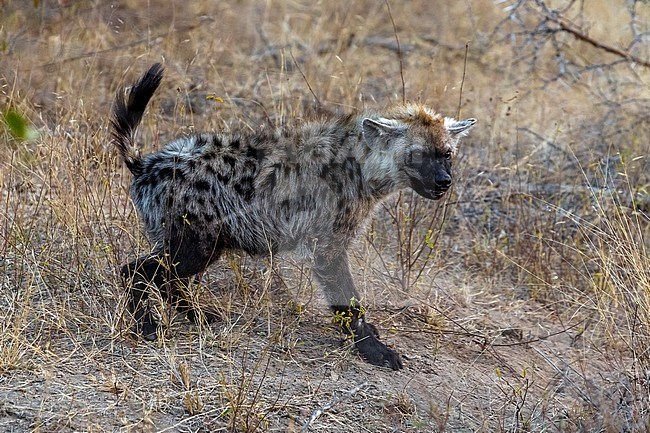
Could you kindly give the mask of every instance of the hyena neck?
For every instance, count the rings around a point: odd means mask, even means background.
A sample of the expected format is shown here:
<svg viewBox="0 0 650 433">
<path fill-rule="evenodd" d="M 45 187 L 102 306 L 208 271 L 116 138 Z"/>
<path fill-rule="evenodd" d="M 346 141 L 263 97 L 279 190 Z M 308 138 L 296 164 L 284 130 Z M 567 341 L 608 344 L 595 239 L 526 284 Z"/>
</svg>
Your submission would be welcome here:
<svg viewBox="0 0 650 433">
<path fill-rule="evenodd" d="M 403 188 L 399 181 L 399 168 L 396 163 L 393 156 L 389 150 L 383 149 L 372 148 L 368 145 L 363 137 L 361 124 L 364 118 L 369 117 L 366 115 L 361 115 L 356 118 L 355 127 L 356 135 L 358 142 L 354 145 L 352 153 L 361 166 L 361 173 L 363 181 L 367 189 L 375 200 L 379 201 L 384 199 Z"/>
</svg>

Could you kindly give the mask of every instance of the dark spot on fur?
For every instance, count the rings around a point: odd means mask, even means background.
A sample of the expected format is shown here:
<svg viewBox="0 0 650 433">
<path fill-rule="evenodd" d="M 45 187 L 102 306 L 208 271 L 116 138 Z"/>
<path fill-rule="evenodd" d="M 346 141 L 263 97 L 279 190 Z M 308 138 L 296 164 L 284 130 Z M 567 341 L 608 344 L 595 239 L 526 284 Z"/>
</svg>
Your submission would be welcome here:
<svg viewBox="0 0 650 433">
<path fill-rule="evenodd" d="M 244 164 L 244 166 L 243 171 L 251 175 L 252 175 L 256 172 L 257 168 L 257 163 L 256 161 L 251 159 L 247 159 Z"/>
<path fill-rule="evenodd" d="M 224 155 L 223 158 L 224 163 L 232 168 L 234 168 L 236 164 L 236 158 L 230 155 Z"/>
<path fill-rule="evenodd" d="M 240 183 L 235 184 L 234 187 L 235 191 L 243 197 L 246 202 L 252 199 L 254 194 L 254 190 L 252 184 L 252 179 L 242 179 Z"/>
<path fill-rule="evenodd" d="M 170 167 L 166 166 L 156 172 L 157 178 L 163 181 L 175 180 L 182 181 L 186 178 L 185 177 L 182 171 L 175 168 Z"/>
<path fill-rule="evenodd" d="M 210 183 L 204 180 L 197 180 L 194 184 L 194 186 L 197 190 L 202 192 L 211 190 L 210 189 Z"/>
<path fill-rule="evenodd" d="M 278 180 L 277 176 L 277 172 L 274 171 L 270 177 L 270 181 L 269 186 L 272 190 L 273 189 L 277 186 Z"/>
<path fill-rule="evenodd" d="M 213 147 L 218 148 L 222 146 L 222 143 L 220 137 L 217 135 L 212 135 L 212 145 Z"/>
<path fill-rule="evenodd" d="M 174 169 L 170 167 L 164 167 L 158 171 L 158 177 L 162 179 L 163 180 L 168 180 L 173 178 L 174 174 Z"/>
<path fill-rule="evenodd" d="M 320 167 L 319 173 L 319 177 L 323 178 L 324 179 L 328 178 L 328 175 L 330 171 L 330 166 L 326 165 L 324 165 Z"/>
<path fill-rule="evenodd" d="M 347 206 L 347 202 L 343 200 L 340 200 L 337 205 L 337 217 L 334 222 L 333 231 L 350 231 L 354 225 L 352 224 L 351 217 L 351 212 Z"/>
<path fill-rule="evenodd" d="M 233 137 L 230 143 L 230 147 L 234 149 L 239 149 L 241 144 L 240 142 L 240 138 L 238 137 Z"/>
<path fill-rule="evenodd" d="M 258 161 L 259 161 L 263 160 L 266 155 L 266 153 L 263 149 L 259 148 L 249 147 L 248 146 L 246 156 L 253 158 Z"/>
<path fill-rule="evenodd" d="M 225 185 L 227 185 L 228 184 L 230 180 L 230 176 L 228 176 L 222 173 L 217 173 L 216 175 L 219 182 Z M 216 191 L 213 192 L 216 193 Z"/>
</svg>

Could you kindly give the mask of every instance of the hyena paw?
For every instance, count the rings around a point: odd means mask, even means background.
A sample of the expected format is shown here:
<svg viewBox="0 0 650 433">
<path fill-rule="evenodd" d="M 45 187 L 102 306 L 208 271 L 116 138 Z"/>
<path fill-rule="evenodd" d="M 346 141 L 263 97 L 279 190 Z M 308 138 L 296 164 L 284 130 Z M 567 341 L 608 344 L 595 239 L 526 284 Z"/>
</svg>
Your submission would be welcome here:
<svg viewBox="0 0 650 433">
<path fill-rule="evenodd" d="M 218 316 L 216 313 L 204 310 L 200 310 L 193 308 L 188 308 L 185 312 L 187 318 L 193 322 L 198 325 L 205 324 L 210 324 L 214 323 L 218 321 Z"/>
<path fill-rule="evenodd" d="M 372 325 L 364 323 L 355 331 L 355 345 L 361 356 L 364 360 L 374 365 L 383 366 L 387 366 L 394 370 L 398 370 L 403 368 L 402 362 L 398 354 L 393 350 L 387 347 L 385 344 L 378 340 L 378 334 L 376 328 Z"/>
<path fill-rule="evenodd" d="M 148 341 L 155 341 L 158 337 L 158 326 L 154 319 L 149 314 L 144 316 L 133 325 L 132 332 L 137 335 Z"/>
</svg>

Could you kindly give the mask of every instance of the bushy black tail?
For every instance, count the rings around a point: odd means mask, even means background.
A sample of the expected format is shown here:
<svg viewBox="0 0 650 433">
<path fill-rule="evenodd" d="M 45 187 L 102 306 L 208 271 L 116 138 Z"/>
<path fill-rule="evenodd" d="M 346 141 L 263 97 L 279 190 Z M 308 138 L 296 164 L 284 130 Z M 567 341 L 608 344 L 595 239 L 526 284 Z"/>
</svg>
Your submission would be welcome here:
<svg viewBox="0 0 650 433">
<path fill-rule="evenodd" d="M 113 118 L 111 122 L 113 128 L 112 135 L 116 145 L 122 156 L 128 169 L 137 177 L 142 171 L 142 164 L 141 160 L 134 152 L 134 137 L 136 129 L 142 118 L 145 109 L 150 99 L 160 84 L 163 76 L 164 69 L 160 63 L 156 63 L 136 82 L 132 86 L 128 94 L 128 98 L 125 102 L 124 92 L 120 91 L 117 93 L 113 108 Z"/>
</svg>

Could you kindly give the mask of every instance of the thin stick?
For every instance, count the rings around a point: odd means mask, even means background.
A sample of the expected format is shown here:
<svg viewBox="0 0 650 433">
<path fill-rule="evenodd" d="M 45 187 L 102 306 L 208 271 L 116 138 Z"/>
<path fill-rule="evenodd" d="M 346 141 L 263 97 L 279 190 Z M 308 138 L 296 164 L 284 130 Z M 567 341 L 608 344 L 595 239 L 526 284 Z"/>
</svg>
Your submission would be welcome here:
<svg viewBox="0 0 650 433">
<path fill-rule="evenodd" d="M 289 50 L 290 54 L 295 65 L 298 70 L 303 78 L 309 89 L 311 93 L 315 99 L 318 106 L 321 109 L 322 105 L 318 97 L 317 97 L 310 84 L 297 61 L 294 56 L 292 50 Z"/>
<path fill-rule="evenodd" d="M 460 87 L 459 98 L 458 108 L 457 115 L 457 119 L 460 120 L 460 109 L 461 111 L 462 98 L 464 83 L 466 75 L 467 61 L 468 56 L 469 42 L 466 42 L 465 47 L 464 63 L 463 68 L 462 78 Z"/>
<path fill-rule="evenodd" d="M 608 45 L 596 40 L 579 30 L 575 28 L 573 23 L 561 16 L 556 17 L 547 13 L 545 15 L 547 19 L 556 23 L 562 31 L 566 32 L 572 35 L 577 39 L 587 43 L 594 47 L 623 58 L 628 61 L 636 63 L 650 69 L 650 62 L 634 55 L 629 52 L 615 47 L 611 45 Z"/>
<path fill-rule="evenodd" d="M 397 48 L 397 52 L 399 61 L 400 73 L 402 88 L 402 103 L 406 103 L 405 92 L 405 82 L 403 70 L 403 54 L 400 43 L 395 23 L 392 14 L 391 8 L 388 0 L 384 0 L 387 7 L 389 16 L 393 27 Z"/>
<path fill-rule="evenodd" d="M 304 432 L 308 431 L 311 424 L 324 413 L 332 408 L 343 400 L 351 397 L 365 387 L 369 385 L 367 381 L 358 385 L 354 388 L 335 398 L 329 402 L 314 411 L 311 416 L 309 420 L 305 422 L 301 431 Z"/>
</svg>

